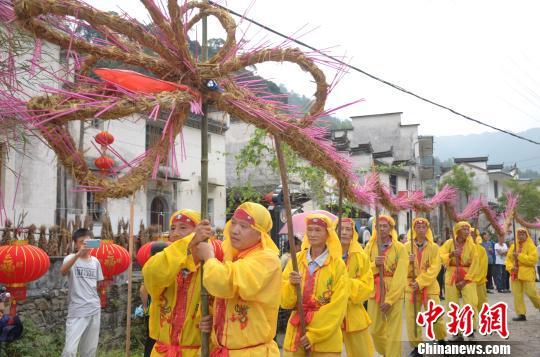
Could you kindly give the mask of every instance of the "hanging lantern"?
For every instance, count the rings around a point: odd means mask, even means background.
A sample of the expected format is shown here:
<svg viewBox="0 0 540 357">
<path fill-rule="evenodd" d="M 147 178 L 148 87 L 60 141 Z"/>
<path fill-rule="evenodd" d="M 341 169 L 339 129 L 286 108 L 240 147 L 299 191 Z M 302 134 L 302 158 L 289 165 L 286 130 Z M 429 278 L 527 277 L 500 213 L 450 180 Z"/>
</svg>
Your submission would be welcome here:
<svg viewBox="0 0 540 357">
<path fill-rule="evenodd" d="M 35 246 L 31 245 L 25 240 L 13 240 L 11 244 L 0 247 L 0 283 L 6 284 L 7 289 L 11 295 L 12 299 L 12 304 L 11 313 L 16 314 L 16 301 L 26 300 L 26 285 L 27 283 L 38 279 L 46 273 L 50 266 L 50 260 L 46 252 Z"/>
<path fill-rule="evenodd" d="M 157 242 L 162 240 L 157 240 L 159 241 L 155 241 L 149 242 L 145 244 L 138 250 L 136 255 L 136 259 L 141 268 L 142 268 L 144 264 L 148 261 L 151 255 L 151 250 L 153 243 Z M 170 245 L 170 242 L 166 241 L 163 241 L 168 245 Z"/>
<path fill-rule="evenodd" d="M 97 143 L 101 145 L 106 146 L 111 145 L 114 141 L 114 136 L 108 132 L 106 131 L 101 131 L 101 132 L 97 134 L 94 138 Z"/>
<path fill-rule="evenodd" d="M 112 240 L 101 240 L 100 248 L 94 248 L 90 250 L 90 254 L 98 259 L 101 265 L 104 278 L 103 281 L 98 282 L 98 290 L 100 294 L 102 308 L 106 306 L 106 290 L 115 276 L 122 273 L 129 267 L 131 260 L 128 251 L 122 247 L 116 244 L 114 244 Z"/>
<path fill-rule="evenodd" d="M 103 155 L 99 157 L 94 161 L 95 166 L 101 170 L 102 171 L 108 171 L 112 168 L 114 167 L 114 160 L 107 156 Z"/>
</svg>

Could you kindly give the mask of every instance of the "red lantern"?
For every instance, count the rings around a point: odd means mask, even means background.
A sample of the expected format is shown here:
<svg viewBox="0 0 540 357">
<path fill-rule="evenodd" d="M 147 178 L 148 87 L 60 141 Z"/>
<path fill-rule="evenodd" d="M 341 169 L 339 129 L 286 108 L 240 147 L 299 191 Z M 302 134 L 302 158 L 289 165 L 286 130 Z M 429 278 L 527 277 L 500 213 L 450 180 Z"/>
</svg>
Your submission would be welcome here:
<svg viewBox="0 0 540 357">
<path fill-rule="evenodd" d="M 136 259 L 141 268 L 148 261 L 151 255 L 151 250 L 153 243 L 157 242 L 158 241 L 153 241 L 145 244 L 139 248 L 139 249 L 136 255 Z M 165 241 L 164 241 L 168 246 L 171 242 Z"/>
<path fill-rule="evenodd" d="M 16 302 L 22 300 L 26 300 L 26 283 L 39 279 L 42 276 L 48 271 L 50 265 L 50 261 L 46 252 L 35 246 L 31 245 L 25 240 L 16 240 L 11 242 L 12 245 L 0 246 L 0 283 L 6 284 L 12 298 L 12 314 L 16 313 Z"/>
<path fill-rule="evenodd" d="M 114 167 L 114 160 L 108 156 L 102 155 L 95 160 L 94 163 L 96 167 L 103 171 L 107 171 Z"/>
<path fill-rule="evenodd" d="M 106 290 L 108 286 L 112 281 L 113 277 L 125 271 L 129 267 L 131 260 L 128 251 L 122 247 L 116 244 L 114 244 L 112 240 L 102 240 L 99 248 L 94 248 L 90 250 L 90 254 L 98 259 L 101 265 L 104 278 L 104 281 L 98 283 L 98 287 L 100 294 L 102 307 L 106 307 Z"/>
<path fill-rule="evenodd" d="M 104 146 L 107 146 L 113 143 L 114 141 L 114 136 L 108 132 L 106 131 L 102 131 L 96 135 L 94 139 L 95 139 L 96 142 Z"/>
</svg>

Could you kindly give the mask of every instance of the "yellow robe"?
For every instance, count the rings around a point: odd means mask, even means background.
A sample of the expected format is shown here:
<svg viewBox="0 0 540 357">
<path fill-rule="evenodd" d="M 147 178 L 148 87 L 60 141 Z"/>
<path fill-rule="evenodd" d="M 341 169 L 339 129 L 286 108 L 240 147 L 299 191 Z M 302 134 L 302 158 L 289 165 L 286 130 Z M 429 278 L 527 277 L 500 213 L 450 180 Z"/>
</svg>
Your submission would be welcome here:
<svg viewBox="0 0 540 357">
<path fill-rule="evenodd" d="M 439 253 L 439 247 L 432 241 L 426 240 L 420 254 L 416 245 L 413 245 L 415 254 L 414 271 L 416 276 L 415 280 L 418 284 L 420 291 L 416 296 L 416 312 L 422 312 L 422 305 L 425 309 L 428 300 L 433 300 L 436 304 L 440 304 L 439 294 L 440 288 L 437 278 L 441 268 L 441 261 Z M 407 331 L 409 340 L 411 347 L 417 347 L 422 340 L 422 328 L 416 324 L 416 317 L 414 313 L 413 294 L 410 285 L 413 281 L 412 266 L 414 265 L 409 262 L 406 291 L 406 302 L 405 300 Z M 434 331 L 436 340 L 443 340 L 446 335 L 446 329 L 443 317 L 440 317 L 434 325 Z M 411 243 L 409 240 L 405 245 L 406 252 L 411 255 Z M 416 328 L 416 336 L 414 331 Z"/>
<path fill-rule="evenodd" d="M 524 293 L 528 296 L 535 307 L 535 308 L 540 309 L 540 296 L 537 291 L 535 281 L 535 266 L 538 259 L 537 249 L 529 236 L 523 244 L 518 241 L 518 271 L 517 276 L 512 276 L 511 281 L 511 286 L 514 299 L 515 310 L 518 315 L 526 315 L 526 308 L 524 300 Z M 515 263 L 513 255 L 515 249 L 513 243 L 509 249 L 505 262 L 507 271 L 512 275 L 512 270 L 514 267 Z"/>
<path fill-rule="evenodd" d="M 330 253 L 322 267 L 315 270 L 310 281 L 307 258 L 307 248 L 297 253 L 299 268 L 299 273 L 302 277 L 302 287 L 305 315 L 310 315 L 306 328 L 306 335 L 312 346 L 311 352 L 321 352 L 341 353 L 343 341 L 341 328 L 346 311 L 348 298 L 348 281 L 346 267 L 342 259 L 333 257 Z M 282 275 L 281 306 L 285 309 L 295 309 L 297 298 L 295 287 L 290 283 L 289 278 L 292 268 L 292 263 L 290 260 Z M 291 323 L 292 319 L 297 319 L 296 312 L 292 312 L 288 323 L 283 348 L 287 357 L 287 352 L 302 351 L 302 347 L 298 346 L 299 332 L 300 327 Z M 307 281 L 313 282 L 311 295 L 306 294 L 310 286 Z"/>
<path fill-rule="evenodd" d="M 478 300 L 477 307 L 477 311 L 481 311 L 483 304 L 488 302 L 486 284 L 487 280 L 488 266 L 488 258 L 486 250 L 481 243 L 482 239 L 478 236 L 476 245 L 478 252 L 478 268 L 477 275 L 475 279 Z"/>
<path fill-rule="evenodd" d="M 374 289 L 373 276 L 371 269 L 369 258 L 365 253 L 357 240 L 353 238 L 349 248 L 348 254 L 345 262 L 348 272 L 350 293 L 347 306 L 347 310 L 343 326 L 344 332 L 344 342 L 348 356 L 356 356 L 361 357 L 374 355 L 374 349 L 368 329 L 371 320 L 363 304 L 371 295 Z"/>
<path fill-rule="evenodd" d="M 151 297 L 149 328 L 149 335 L 157 341 L 152 352 L 152 356 L 165 356 L 167 352 L 181 350 L 183 357 L 197 356 L 200 345 L 200 332 L 198 325 L 200 318 L 199 302 L 200 298 L 200 272 L 191 255 L 187 255 L 187 248 L 194 234 L 192 234 L 175 242 L 149 259 L 143 268 L 144 285 Z"/>
<path fill-rule="evenodd" d="M 264 356 L 279 357 L 279 349 L 273 339 L 276 333 L 277 319 L 280 301 L 281 270 L 280 261 L 275 251 L 265 248 L 260 244 L 241 253 L 232 260 L 227 258 L 226 243 L 224 247 L 226 259 L 223 264 L 214 258 L 207 261 L 204 266 L 204 273 L 203 284 L 211 295 L 215 297 L 214 313 L 214 327 L 212 335 L 212 340 L 217 349 L 223 348 L 228 349 L 229 356 L 233 357 Z"/>
<path fill-rule="evenodd" d="M 460 291 L 455 285 L 457 279 L 456 264 L 455 257 L 450 258 L 450 253 L 455 249 L 453 239 L 447 240 L 440 249 L 440 255 L 443 263 L 446 267 L 445 278 L 445 291 L 447 306 L 451 301 L 461 306 L 469 303 L 475 311 L 475 316 L 477 313 L 476 308 L 478 304 L 478 300 L 475 280 L 476 282 L 478 271 L 478 249 L 471 236 L 466 239 L 459 261 L 460 268 L 463 272 L 462 279 L 469 281 Z M 463 299 L 463 304 L 459 303 L 460 292 Z"/>
<path fill-rule="evenodd" d="M 402 307 L 405 287 L 407 282 L 408 255 L 403 244 L 398 241 L 393 233 L 392 243 L 388 248 L 386 252 L 386 258 L 384 269 L 385 302 L 393 306 L 390 309 L 386 314 L 382 314 L 379 303 L 376 300 L 376 293 L 372 294 L 368 302 L 368 313 L 370 318 L 373 322 L 369 329 L 372 336 L 375 347 L 378 353 L 390 357 L 401 356 Z M 379 268 L 375 265 L 375 259 L 379 254 L 375 236 L 373 236 L 366 246 L 365 251 L 370 258 L 371 268 L 374 276 L 378 276 L 379 272 Z M 375 292 L 378 288 L 378 284 L 375 280 Z"/>
</svg>

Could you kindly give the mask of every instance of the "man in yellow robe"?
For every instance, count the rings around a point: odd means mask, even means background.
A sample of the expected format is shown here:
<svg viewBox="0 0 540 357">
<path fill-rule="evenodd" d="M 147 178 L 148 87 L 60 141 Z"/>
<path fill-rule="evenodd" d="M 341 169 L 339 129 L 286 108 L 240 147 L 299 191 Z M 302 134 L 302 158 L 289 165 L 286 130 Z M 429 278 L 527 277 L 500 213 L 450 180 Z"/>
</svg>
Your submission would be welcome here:
<svg viewBox="0 0 540 357">
<path fill-rule="evenodd" d="M 371 357 L 374 355 L 374 346 L 368 328 L 371 323 L 369 316 L 363 305 L 373 292 L 373 274 L 368 256 L 364 251 L 358 240 L 358 234 L 355 228 L 355 224 L 353 220 L 349 218 L 345 218 L 341 220 L 341 235 L 340 239 L 343 253 L 343 259 L 347 268 L 349 279 L 349 286 L 350 292 L 345 319 L 342 327 L 345 347 L 348 356 Z"/>
<path fill-rule="evenodd" d="M 345 316 L 348 298 L 348 278 L 345 264 L 342 259 L 341 245 L 336 233 L 334 224 L 330 218 L 323 214 L 309 214 L 306 218 L 306 228 L 301 251 L 297 253 L 299 273 L 292 271 L 292 262 L 288 263 L 282 275 L 282 283 L 281 306 L 286 309 L 292 309 L 296 307 L 297 299 L 295 285 L 300 285 L 302 293 L 302 303 L 306 328 L 305 336 L 301 334 L 300 316 L 296 310 L 291 314 L 288 323 L 283 347 L 284 357 L 303 356 L 308 349 L 313 357 L 341 356 L 343 339 L 341 327 Z"/>
<path fill-rule="evenodd" d="M 188 251 L 188 246 L 194 235 L 195 228 L 200 221 L 200 214 L 194 210 L 183 209 L 171 215 L 169 240 L 174 242 L 162 251 L 151 257 L 146 263 L 143 268 L 144 285 L 151 298 L 149 324 L 149 336 L 156 340 L 151 356 L 180 356 L 184 357 L 197 356 L 200 345 L 200 331 L 198 327 L 200 319 L 199 309 L 200 291 L 200 276 L 199 265 Z"/>
<path fill-rule="evenodd" d="M 524 293 L 528 296 L 535 308 L 540 309 L 540 296 L 537 291 L 535 281 L 535 266 L 538 260 L 538 252 L 528 232 L 524 227 L 517 230 L 518 246 L 516 250 L 515 244 L 512 244 L 508 252 L 505 263 L 507 271 L 511 274 L 511 287 L 514 298 L 514 305 L 517 316 L 512 319 L 515 321 L 526 321 L 526 308 L 524 300 Z"/>
<path fill-rule="evenodd" d="M 433 300 L 433 302 L 439 306 L 440 302 L 439 296 L 440 292 L 440 288 L 437 277 L 441 268 L 441 260 L 439 254 L 439 247 L 433 240 L 433 234 L 430 227 L 430 222 L 425 218 L 415 218 L 412 223 L 412 229 L 409 233 L 409 239 L 404 248 L 409 255 L 409 263 L 406 292 L 405 296 L 406 316 L 406 325 L 409 342 L 413 350 L 409 356 L 420 356 L 418 350 L 418 346 L 422 341 L 422 329 L 416 322 L 415 308 L 413 302 L 416 302 L 416 313 L 421 312 L 423 307 L 426 310 L 429 300 Z M 434 329 L 435 339 L 439 341 L 445 340 L 446 332 L 446 327 L 442 316 L 434 323 Z M 413 268 L 415 278 L 413 280 Z"/>
<path fill-rule="evenodd" d="M 199 238 L 191 244 L 193 254 L 205 261 L 203 283 L 209 294 L 215 297 L 212 336 L 213 348 L 211 357 L 242 357 L 246 356 L 279 357 L 279 349 L 273 339 L 275 335 L 280 301 L 281 270 L 278 249 L 268 234 L 272 227 L 272 219 L 266 208 L 258 203 L 245 202 L 236 209 L 232 218 L 225 226 L 224 233 L 223 251 L 225 256 L 223 263 L 217 260 L 210 245 Z M 200 224 L 210 225 L 207 220 Z"/>
<path fill-rule="evenodd" d="M 470 235 L 471 227 L 469 223 L 465 221 L 460 221 L 453 226 L 453 238 L 446 241 L 440 249 L 440 254 L 442 261 L 446 268 L 445 277 L 445 291 L 447 306 L 447 311 L 449 311 L 448 304 L 452 302 L 462 307 L 468 303 L 474 310 L 474 314 L 477 315 L 476 309 L 478 302 L 476 287 L 477 272 L 478 266 L 478 251 L 477 246 Z M 452 339 L 456 341 L 463 341 L 463 336 L 459 334 Z M 460 294 L 462 298 L 462 304 L 460 304 Z"/>
<path fill-rule="evenodd" d="M 398 242 L 394 219 L 389 216 L 381 215 L 378 222 L 374 222 L 374 228 L 378 223 L 378 229 L 373 229 L 374 233 L 364 250 L 370 259 L 372 271 L 374 275 L 375 294 L 371 296 L 368 302 L 368 314 L 373 323 L 370 327 L 370 332 L 377 352 L 386 357 L 401 357 L 402 311 L 403 300 L 407 279 L 408 256 L 403 244 Z M 384 301 L 381 301 L 380 278 L 379 272 L 381 267 L 384 273 L 382 278 L 384 282 Z M 378 251 L 377 239 L 381 239 L 383 248 L 382 252 Z"/>
</svg>

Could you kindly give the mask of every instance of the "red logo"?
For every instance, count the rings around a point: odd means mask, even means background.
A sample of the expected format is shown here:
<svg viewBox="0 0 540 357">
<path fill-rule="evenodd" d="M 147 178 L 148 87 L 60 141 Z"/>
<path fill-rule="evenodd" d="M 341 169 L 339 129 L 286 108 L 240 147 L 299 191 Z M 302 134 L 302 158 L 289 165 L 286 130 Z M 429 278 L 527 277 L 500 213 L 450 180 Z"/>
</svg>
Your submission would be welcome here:
<svg viewBox="0 0 540 357">
<path fill-rule="evenodd" d="M 501 338 L 508 338 L 509 334 L 507 320 L 507 304 L 503 302 L 500 302 L 490 307 L 488 304 L 484 303 L 481 310 L 479 314 L 479 330 L 480 334 L 485 335 L 489 335 L 493 333 L 493 332 L 497 332 Z"/>
<path fill-rule="evenodd" d="M 473 324 L 474 310 L 471 305 L 467 304 L 461 308 L 456 304 L 450 301 L 449 306 L 450 310 L 448 314 L 450 320 L 447 324 L 447 329 L 449 334 L 456 335 L 461 332 L 462 332 L 464 336 L 468 336 L 473 333 Z"/>
<path fill-rule="evenodd" d="M 426 331 L 427 337 L 431 340 L 435 340 L 434 330 L 433 326 L 436 321 L 444 314 L 444 308 L 440 305 L 435 304 L 433 300 L 429 300 L 428 303 L 426 312 L 421 312 L 417 314 L 416 322 L 419 326 L 426 327 Z"/>
</svg>

